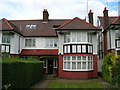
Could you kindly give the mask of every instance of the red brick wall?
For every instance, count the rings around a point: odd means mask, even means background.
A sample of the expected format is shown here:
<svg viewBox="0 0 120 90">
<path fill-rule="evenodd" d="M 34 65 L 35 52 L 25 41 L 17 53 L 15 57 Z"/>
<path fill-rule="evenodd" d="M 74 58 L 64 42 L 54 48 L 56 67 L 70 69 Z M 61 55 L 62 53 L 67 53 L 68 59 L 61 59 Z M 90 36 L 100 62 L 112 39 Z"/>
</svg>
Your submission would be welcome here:
<svg viewBox="0 0 120 90">
<path fill-rule="evenodd" d="M 59 62 L 58 75 L 59 73 L 58 77 L 65 78 L 71 78 L 82 79 L 86 79 L 94 77 L 97 77 L 97 55 L 93 55 L 93 71 L 64 71 L 63 68 L 63 56 L 61 55 L 59 55 Z"/>
</svg>

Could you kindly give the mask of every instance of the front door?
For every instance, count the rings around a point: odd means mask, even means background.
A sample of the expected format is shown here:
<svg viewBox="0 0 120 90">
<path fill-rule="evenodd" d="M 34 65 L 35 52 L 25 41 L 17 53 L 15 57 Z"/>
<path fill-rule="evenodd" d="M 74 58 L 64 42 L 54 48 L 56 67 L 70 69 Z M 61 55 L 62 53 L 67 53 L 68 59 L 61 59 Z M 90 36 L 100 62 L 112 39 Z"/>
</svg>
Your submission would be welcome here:
<svg viewBox="0 0 120 90">
<path fill-rule="evenodd" d="M 47 66 L 48 70 L 48 74 L 53 74 L 53 60 L 48 60 L 48 68 Z"/>
</svg>

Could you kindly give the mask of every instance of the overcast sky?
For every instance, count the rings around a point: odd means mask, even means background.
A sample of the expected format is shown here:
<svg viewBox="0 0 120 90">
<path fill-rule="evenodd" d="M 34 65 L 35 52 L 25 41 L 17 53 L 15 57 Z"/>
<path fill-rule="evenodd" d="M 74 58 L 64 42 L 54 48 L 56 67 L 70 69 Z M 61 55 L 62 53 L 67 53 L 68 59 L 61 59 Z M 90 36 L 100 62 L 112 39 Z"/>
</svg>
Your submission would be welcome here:
<svg viewBox="0 0 120 90">
<path fill-rule="evenodd" d="M 49 18 L 52 19 L 71 19 L 75 17 L 78 17 L 84 19 L 87 14 L 87 0 L 0 0 L 0 20 L 1 18 L 12 19 L 19 19 L 17 20 L 24 19 L 42 19 L 43 15 L 42 13 L 43 9 L 47 9 L 49 13 Z M 88 0 L 88 10 L 90 10 L 91 9 L 94 13 L 94 18 L 96 19 L 97 15 L 98 16 L 104 15 L 103 14 L 104 7 L 107 7 L 109 11 L 109 15 L 111 16 L 115 16 L 118 15 L 118 1 L 120 1 L 120 0 Z"/>
</svg>

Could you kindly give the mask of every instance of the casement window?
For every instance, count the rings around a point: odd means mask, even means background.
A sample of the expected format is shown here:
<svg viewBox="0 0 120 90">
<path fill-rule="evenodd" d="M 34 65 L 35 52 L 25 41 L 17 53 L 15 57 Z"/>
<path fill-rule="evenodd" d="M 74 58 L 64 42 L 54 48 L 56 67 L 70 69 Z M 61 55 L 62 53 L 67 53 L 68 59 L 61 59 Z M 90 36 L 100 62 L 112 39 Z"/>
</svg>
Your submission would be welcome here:
<svg viewBox="0 0 120 90">
<path fill-rule="evenodd" d="M 67 44 L 69 45 L 64 45 L 63 48 L 64 53 L 69 54 L 69 53 L 72 54 L 72 53 L 77 54 L 77 53 L 82 54 L 80 53 L 88 54 L 92 54 L 93 52 L 93 46 L 89 44 L 84 44 L 86 45 L 82 44 L 74 44 L 76 45 L 72 44 Z"/>
<path fill-rule="evenodd" d="M 70 41 L 70 33 L 68 33 L 64 35 L 64 43 L 69 43 Z"/>
<path fill-rule="evenodd" d="M 120 39 L 120 30 L 115 30 L 115 35 L 116 39 Z"/>
<path fill-rule="evenodd" d="M 58 47 L 58 39 L 46 39 L 46 47 Z"/>
<path fill-rule="evenodd" d="M 87 32 L 88 42 L 92 43 L 92 34 L 88 33 Z"/>
<path fill-rule="evenodd" d="M 86 55 L 79 55 L 77 56 L 64 56 L 63 59 L 63 70 L 74 71 L 86 71 L 93 70 L 93 57 L 90 55 L 86 56 L 88 55 L 84 56 Z"/>
<path fill-rule="evenodd" d="M 80 33 L 72 33 L 72 42 L 81 42 L 82 40 L 82 34 Z"/>
<path fill-rule="evenodd" d="M 0 48 L 1 52 L 5 52 L 10 53 L 10 45 L 5 45 L 7 44 L 3 45 L 0 45 Z"/>
<path fill-rule="evenodd" d="M 2 43 L 4 43 L 9 44 L 10 42 L 10 40 L 11 36 L 9 35 L 4 35 L 3 33 L 2 38 Z"/>
<path fill-rule="evenodd" d="M 25 39 L 25 47 L 35 47 L 36 43 L 36 39 Z"/>
</svg>

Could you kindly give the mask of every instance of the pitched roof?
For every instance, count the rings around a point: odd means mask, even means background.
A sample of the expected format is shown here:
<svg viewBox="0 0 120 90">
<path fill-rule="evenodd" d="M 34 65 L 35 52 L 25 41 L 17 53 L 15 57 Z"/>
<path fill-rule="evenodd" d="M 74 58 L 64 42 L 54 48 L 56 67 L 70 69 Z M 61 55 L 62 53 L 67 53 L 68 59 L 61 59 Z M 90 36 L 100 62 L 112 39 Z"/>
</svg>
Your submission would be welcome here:
<svg viewBox="0 0 120 90">
<path fill-rule="evenodd" d="M 1 21 L 0 27 L 2 27 L 0 30 L 13 30 L 13 28 L 10 23 L 9 23 L 7 19 L 3 18 Z"/>
<path fill-rule="evenodd" d="M 120 16 L 119 16 L 111 23 L 114 24 L 120 24 Z"/>
<path fill-rule="evenodd" d="M 112 23 L 117 17 L 118 16 L 109 16 L 109 23 Z M 104 17 L 102 16 L 98 16 L 98 17 L 100 21 L 102 26 L 104 26 Z"/>
<path fill-rule="evenodd" d="M 81 30 L 90 29 L 88 30 L 93 29 L 101 29 L 89 23 L 84 20 L 81 19 L 77 17 L 76 17 L 74 18 L 73 19 L 68 21 L 61 26 L 56 29 L 83 29 Z"/>
<path fill-rule="evenodd" d="M 48 19 L 50 20 L 46 22 L 40 19 L 38 20 L 10 20 L 11 23 L 17 27 L 15 28 L 19 28 L 18 29 L 23 36 L 57 36 L 56 33 L 55 29 L 52 27 L 55 25 L 61 25 L 65 23 L 65 22 L 71 20 L 69 19 Z M 26 28 L 26 25 L 32 25 L 30 24 L 37 25 L 36 28 L 32 29 Z"/>
</svg>

